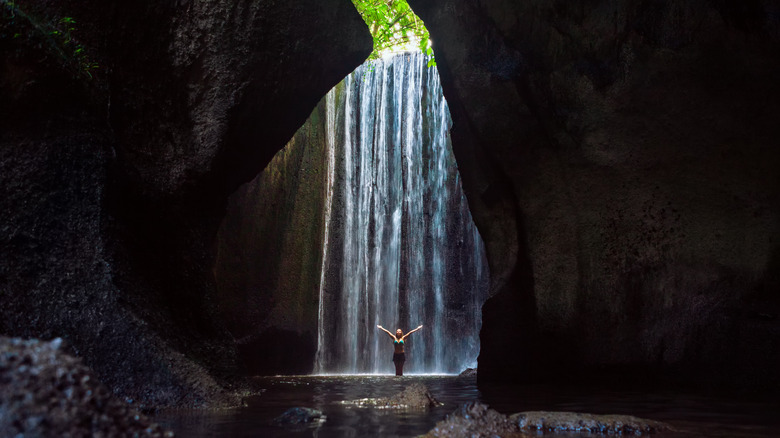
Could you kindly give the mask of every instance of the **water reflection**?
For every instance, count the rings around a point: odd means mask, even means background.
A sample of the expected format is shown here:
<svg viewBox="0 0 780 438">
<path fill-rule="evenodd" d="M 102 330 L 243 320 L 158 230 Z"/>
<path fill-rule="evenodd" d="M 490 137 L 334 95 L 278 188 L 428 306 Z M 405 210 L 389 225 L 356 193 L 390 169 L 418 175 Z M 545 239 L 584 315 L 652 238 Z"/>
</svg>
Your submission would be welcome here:
<svg viewBox="0 0 780 438">
<path fill-rule="evenodd" d="M 675 393 L 626 392 L 542 386 L 495 386 L 478 389 L 475 378 L 461 378 L 449 376 L 286 376 L 258 378 L 257 382 L 264 390 L 261 396 L 252 398 L 246 408 L 217 412 L 202 411 L 168 412 L 158 415 L 157 422 L 173 429 L 177 436 L 188 437 L 408 437 L 424 434 L 462 403 L 479 399 L 505 414 L 528 410 L 559 410 L 605 414 L 628 414 L 670 423 L 681 432 L 654 435 L 658 437 L 685 438 L 717 437 L 764 438 L 780 436 L 780 403 L 740 401 Z M 399 411 L 341 404 L 345 400 L 393 396 L 413 382 L 422 382 L 443 405 L 424 411 Z M 295 406 L 317 408 L 328 417 L 324 423 L 313 426 L 285 427 L 274 425 L 270 422 L 288 409 Z M 555 437 L 587 437 L 587 433 L 560 435 Z"/>
</svg>

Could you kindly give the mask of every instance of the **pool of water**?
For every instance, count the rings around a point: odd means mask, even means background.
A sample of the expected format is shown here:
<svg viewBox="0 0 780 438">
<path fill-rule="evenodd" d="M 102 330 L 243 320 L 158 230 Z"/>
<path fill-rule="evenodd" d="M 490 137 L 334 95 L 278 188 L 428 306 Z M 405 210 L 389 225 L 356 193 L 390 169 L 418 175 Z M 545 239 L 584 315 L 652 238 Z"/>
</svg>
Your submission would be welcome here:
<svg viewBox="0 0 780 438">
<path fill-rule="evenodd" d="M 475 378 L 460 378 L 452 376 L 282 376 L 257 378 L 257 383 L 262 389 L 262 394 L 249 400 L 248 407 L 226 411 L 168 411 L 156 415 L 156 421 L 175 432 L 180 437 L 412 437 L 425 433 L 462 403 L 478 400 L 505 414 L 529 410 L 554 410 L 597 413 L 628 414 L 671 423 L 679 432 L 655 435 L 659 437 L 687 438 L 714 437 L 759 438 L 780 437 L 780 401 L 747 401 L 669 392 L 632 392 L 538 386 L 507 386 L 477 387 Z M 368 398 L 393 396 L 413 382 L 422 382 L 443 405 L 424 411 L 399 411 L 344 404 L 340 402 Z M 305 427 L 276 426 L 271 421 L 291 407 L 309 407 L 321 410 L 327 418 L 325 422 Z M 568 433 L 566 437 L 589 436 Z"/>
</svg>

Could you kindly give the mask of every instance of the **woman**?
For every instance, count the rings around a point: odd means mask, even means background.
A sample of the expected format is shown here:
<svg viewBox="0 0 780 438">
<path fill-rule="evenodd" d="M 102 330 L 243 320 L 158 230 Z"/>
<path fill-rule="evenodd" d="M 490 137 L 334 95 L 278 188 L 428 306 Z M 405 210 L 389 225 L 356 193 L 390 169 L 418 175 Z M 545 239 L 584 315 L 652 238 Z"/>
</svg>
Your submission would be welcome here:
<svg viewBox="0 0 780 438">
<path fill-rule="evenodd" d="M 397 329 L 395 335 L 380 325 L 377 325 L 378 328 L 386 332 L 393 339 L 394 349 L 393 360 L 396 370 L 396 376 L 403 376 L 403 367 L 405 360 L 404 341 L 409 335 L 423 328 L 423 324 L 404 335 L 401 329 Z"/>
</svg>

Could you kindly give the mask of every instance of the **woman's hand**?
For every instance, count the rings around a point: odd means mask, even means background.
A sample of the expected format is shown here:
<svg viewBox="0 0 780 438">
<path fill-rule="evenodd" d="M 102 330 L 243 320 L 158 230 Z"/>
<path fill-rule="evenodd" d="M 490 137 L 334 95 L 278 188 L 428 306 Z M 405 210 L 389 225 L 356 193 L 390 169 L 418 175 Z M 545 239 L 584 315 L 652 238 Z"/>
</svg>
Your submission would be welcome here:
<svg viewBox="0 0 780 438">
<path fill-rule="evenodd" d="M 377 325 L 377 328 L 382 329 L 383 327 L 381 325 Z"/>
<path fill-rule="evenodd" d="M 423 325 L 420 325 L 416 328 L 419 329 L 423 328 Z"/>
</svg>

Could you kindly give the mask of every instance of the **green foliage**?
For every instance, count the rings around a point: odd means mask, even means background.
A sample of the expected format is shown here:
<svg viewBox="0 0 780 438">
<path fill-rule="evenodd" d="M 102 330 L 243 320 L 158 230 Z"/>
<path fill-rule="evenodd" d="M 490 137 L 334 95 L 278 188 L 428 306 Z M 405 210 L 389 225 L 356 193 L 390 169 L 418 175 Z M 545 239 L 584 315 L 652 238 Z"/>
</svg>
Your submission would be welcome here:
<svg viewBox="0 0 780 438">
<path fill-rule="evenodd" d="M 57 22 L 56 29 L 52 31 L 53 35 L 59 36 L 62 45 L 70 54 L 71 59 L 75 61 L 80 71 L 91 80 L 92 77 L 91 71 L 100 67 L 97 63 L 90 60 L 88 57 L 84 46 L 74 41 L 73 37 L 73 33 L 76 29 L 76 20 L 72 17 L 62 17 Z"/>
<path fill-rule="evenodd" d="M 376 59 L 385 53 L 400 50 L 416 48 L 430 57 L 428 63 L 429 67 L 435 65 L 429 33 L 422 22 L 411 9 L 406 0 L 351 0 L 367 24 L 374 40 L 374 49 L 368 59 Z"/>
<path fill-rule="evenodd" d="M 52 20 L 38 20 L 21 10 L 17 1 L 0 0 L 0 5 L 4 6 L 2 11 L 4 22 L 4 26 L 14 30 L 11 39 L 18 39 L 24 38 L 35 46 L 47 48 L 47 51 L 54 54 L 62 60 L 75 74 L 92 80 L 92 72 L 100 66 L 88 57 L 85 47 L 73 37 L 76 30 L 76 20 L 72 17 L 67 16 Z M 23 32 L 16 31 L 16 29 L 23 30 Z"/>
</svg>

